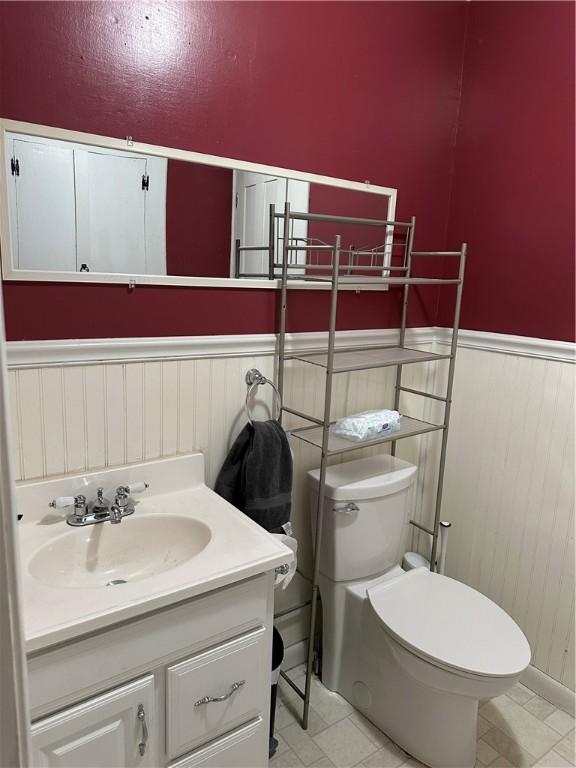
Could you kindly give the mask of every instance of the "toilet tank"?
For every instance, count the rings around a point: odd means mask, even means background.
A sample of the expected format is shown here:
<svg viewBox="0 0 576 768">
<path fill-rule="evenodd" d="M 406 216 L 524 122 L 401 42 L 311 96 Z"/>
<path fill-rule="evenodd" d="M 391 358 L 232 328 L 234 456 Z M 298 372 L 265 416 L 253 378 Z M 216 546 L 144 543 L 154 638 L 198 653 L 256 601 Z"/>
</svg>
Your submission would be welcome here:
<svg viewBox="0 0 576 768">
<path fill-rule="evenodd" d="M 327 467 L 326 476 L 320 570 L 325 576 L 335 581 L 347 581 L 375 576 L 400 563 L 409 541 L 409 520 L 413 505 L 413 491 L 417 467 L 405 461 L 389 455 L 379 455 Z M 319 479 L 320 469 L 309 471 L 312 528 L 315 537 Z M 357 506 L 357 511 L 346 507 L 351 503 Z"/>
</svg>

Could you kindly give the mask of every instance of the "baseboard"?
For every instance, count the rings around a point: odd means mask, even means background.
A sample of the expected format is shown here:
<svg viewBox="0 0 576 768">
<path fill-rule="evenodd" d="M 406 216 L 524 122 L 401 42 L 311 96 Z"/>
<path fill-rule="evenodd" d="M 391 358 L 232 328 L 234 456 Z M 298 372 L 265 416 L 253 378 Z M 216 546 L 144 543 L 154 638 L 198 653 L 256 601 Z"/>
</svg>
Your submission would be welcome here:
<svg viewBox="0 0 576 768">
<path fill-rule="evenodd" d="M 282 670 L 288 670 L 306 662 L 308 647 L 308 640 L 303 640 L 285 648 L 284 659 L 282 663 Z"/>
<path fill-rule="evenodd" d="M 576 714 L 576 694 L 571 690 L 532 665 L 530 665 L 520 678 L 520 682 L 528 688 L 557 707 L 564 710 L 573 716 Z"/>
</svg>

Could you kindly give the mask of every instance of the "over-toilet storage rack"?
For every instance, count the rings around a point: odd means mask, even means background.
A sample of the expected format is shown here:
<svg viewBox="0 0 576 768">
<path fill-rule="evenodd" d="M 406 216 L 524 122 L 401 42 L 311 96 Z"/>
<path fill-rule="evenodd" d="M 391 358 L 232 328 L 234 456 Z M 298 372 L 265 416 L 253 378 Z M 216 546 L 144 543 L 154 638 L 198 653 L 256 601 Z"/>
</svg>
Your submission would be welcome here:
<svg viewBox="0 0 576 768">
<path fill-rule="evenodd" d="M 321 459 L 315 532 L 310 625 L 304 692 L 282 671 L 282 676 L 303 700 L 302 726 L 305 730 L 308 726 L 318 600 L 320 557 L 323 522 L 326 471 L 329 457 L 391 441 L 391 453 L 395 456 L 397 440 L 436 431 L 442 431 L 433 528 L 429 528 L 411 519 L 410 524 L 432 536 L 430 569 L 435 571 L 438 542 L 444 474 L 461 303 L 467 246 L 464 242 L 459 251 L 414 251 L 415 217 L 409 223 L 297 212 L 291 212 L 290 204 L 286 203 L 283 213 L 277 213 L 271 207 L 271 217 L 279 227 L 283 224 L 280 327 L 278 353 L 277 380 L 281 403 L 280 419 L 284 412 L 312 424 L 290 430 L 291 435 L 321 449 Z M 399 411 L 401 392 L 429 398 L 444 405 L 444 418 L 441 425 L 402 415 L 400 429 L 360 443 L 344 440 L 330 433 L 333 376 L 337 374 L 395 365 L 396 373 L 394 409 Z M 339 290 L 344 287 L 367 289 L 386 286 L 404 286 L 399 344 L 386 346 L 336 347 L 336 326 Z M 440 354 L 408 348 L 405 344 L 410 290 L 411 285 L 428 286 L 452 285 L 456 289 L 450 353 Z M 304 280 L 328 283 L 331 295 L 327 349 L 297 354 L 286 351 L 286 319 L 289 290 Z M 350 265 L 350 249 L 341 248 L 341 235 L 335 235 L 334 243 L 320 246 L 303 244 L 301 239 L 291 239 L 291 223 L 296 220 L 381 228 L 386 234 L 383 254 L 388 248 L 388 259 L 375 266 Z M 290 359 L 322 367 L 326 373 L 324 415 L 321 419 L 286 405 L 284 395 L 285 365 Z M 402 371 L 405 364 L 449 359 L 449 366 L 445 397 L 402 386 Z M 412 269 L 414 257 L 458 257 L 458 278 L 412 277 Z M 296 264 L 290 259 L 293 251 L 318 251 L 319 247 L 330 256 L 330 263 L 310 268 L 309 264 Z M 396 233 L 405 230 L 401 265 L 392 265 L 391 233 Z M 270 261 L 274 263 L 271 234 Z M 349 258 L 341 263 L 343 255 Z"/>
</svg>

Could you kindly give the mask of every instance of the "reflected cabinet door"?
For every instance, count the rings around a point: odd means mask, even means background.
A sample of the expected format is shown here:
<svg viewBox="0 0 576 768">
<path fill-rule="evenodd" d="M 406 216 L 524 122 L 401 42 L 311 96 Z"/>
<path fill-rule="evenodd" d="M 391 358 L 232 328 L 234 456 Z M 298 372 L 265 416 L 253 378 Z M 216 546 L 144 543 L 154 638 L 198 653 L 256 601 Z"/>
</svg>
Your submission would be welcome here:
<svg viewBox="0 0 576 768">
<path fill-rule="evenodd" d="M 87 265 L 90 271 L 145 274 L 146 270 L 145 259 L 145 204 L 148 185 L 146 159 L 138 157 L 120 157 L 99 152 L 76 150 L 77 217 L 78 225 L 78 263 Z"/>
<path fill-rule="evenodd" d="M 18 269 L 45 271 L 124 273 L 131 275 L 148 274 L 166 275 L 166 198 L 167 160 L 37 137 L 8 135 L 6 139 L 6 176 L 8 181 L 10 226 L 13 268 Z"/>
<path fill-rule="evenodd" d="M 150 675 L 101 695 L 33 724 L 31 731 L 34 768 L 143 768 L 157 765 L 159 754 L 154 692 L 154 677 Z"/>
<path fill-rule="evenodd" d="M 76 217 L 77 237 L 77 268 L 96 272 L 137 274 L 166 274 L 165 238 L 167 161 L 162 158 L 150 158 L 93 148 L 75 150 Z"/>
<path fill-rule="evenodd" d="M 41 270 L 76 271 L 76 243 L 74 153 L 72 147 L 15 139 L 9 141 L 7 147 L 9 200 L 14 268 L 29 270 Z"/>
</svg>

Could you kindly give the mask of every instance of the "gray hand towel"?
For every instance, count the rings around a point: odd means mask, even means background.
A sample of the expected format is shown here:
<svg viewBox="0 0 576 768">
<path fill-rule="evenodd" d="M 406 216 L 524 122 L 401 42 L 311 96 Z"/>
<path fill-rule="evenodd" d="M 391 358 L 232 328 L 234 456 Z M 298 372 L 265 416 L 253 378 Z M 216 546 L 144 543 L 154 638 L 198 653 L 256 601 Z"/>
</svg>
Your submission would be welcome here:
<svg viewBox="0 0 576 768">
<path fill-rule="evenodd" d="M 292 473 L 292 457 L 286 433 L 278 421 L 270 420 L 246 425 L 235 441 L 218 475 L 214 490 L 233 505 L 270 532 L 275 532 L 290 519 L 291 507 Z"/>
</svg>

